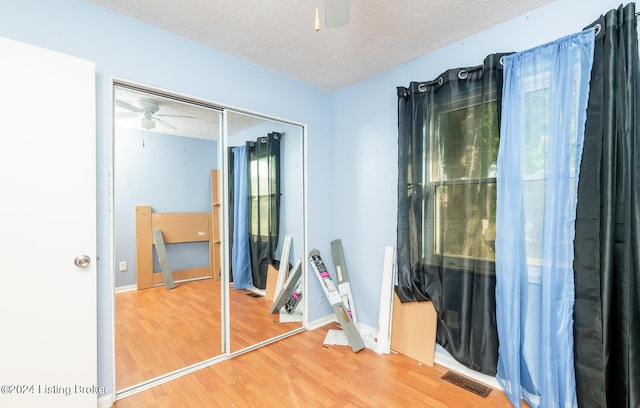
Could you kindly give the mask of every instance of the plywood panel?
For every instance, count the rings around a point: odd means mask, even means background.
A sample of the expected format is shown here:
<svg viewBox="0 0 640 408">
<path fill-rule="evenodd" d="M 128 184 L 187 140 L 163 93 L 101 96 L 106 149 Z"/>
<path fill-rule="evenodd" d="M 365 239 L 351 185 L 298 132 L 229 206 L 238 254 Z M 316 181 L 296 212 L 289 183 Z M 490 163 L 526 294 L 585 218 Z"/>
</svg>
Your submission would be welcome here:
<svg viewBox="0 0 640 408">
<path fill-rule="evenodd" d="M 212 218 L 210 213 L 153 213 L 151 206 L 136 206 L 136 266 L 137 290 L 153 287 L 154 283 L 158 283 L 164 281 L 158 276 L 154 276 L 153 269 L 153 241 L 152 230 L 160 230 L 165 243 L 200 242 L 205 241 L 209 242 L 210 261 L 212 249 L 211 240 L 211 228 Z M 197 268 L 185 275 L 180 271 L 174 271 L 173 276 L 176 280 L 218 276 L 214 274 L 211 262 L 208 267 Z"/>
<path fill-rule="evenodd" d="M 267 271 L 267 277 L 265 293 L 265 298 L 272 302 L 277 294 L 279 288 L 276 288 L 279 271 L 270 264 L 269 263 Z"/>
<path fill-rule="evenodd" d="M 221 226 L 220 222 L 221 218 L 220 211 L 220 174 L 218 169 L 211 169 L 212 212 L 210 216 L 211 228 L 210 228 L 212 237 L 210 241 L 210 264 L 212 277 L 215 279 L 219 279 L 221 274 Z"/>
<path fill-rule="evenodd" d="M 136 206 L 136 277 L 138 290 L 149 288 L 153 286 L 153 278 L 152 274 L 153 268 L 153 244 L 151 215 L 152 211 L 150 206 Z"/>
<path fill-rule="evenodd" d="M 209 213 L 152 213 L 152 230 L 161 230 L 165 243 L 174 243 L 193 242 L 208 241 L 210 238 L 210 224 Z"/>
<path fill-rule="evenodd" d="M 401 303 L 397 295 L 394 292 L 391 343 L 391 349 L 397 352 L 412 358 L 422 363 L 433 367 L 434 361 L 437 316 L 434 308 L 432 302 L 413 302 Z"/>
</svg>

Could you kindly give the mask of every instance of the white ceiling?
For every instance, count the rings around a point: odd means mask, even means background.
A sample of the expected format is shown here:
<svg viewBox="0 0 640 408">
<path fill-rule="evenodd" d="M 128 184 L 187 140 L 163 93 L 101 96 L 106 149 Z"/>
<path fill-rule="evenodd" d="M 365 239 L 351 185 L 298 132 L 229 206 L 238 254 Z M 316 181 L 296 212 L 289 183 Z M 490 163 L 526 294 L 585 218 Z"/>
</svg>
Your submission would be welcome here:
<svg viewBox="0 0 640 408">
<path fill-rule="evenodd" d="M 89 0 L 109 9 L 224 52 L 262 67 L 327 91 L 335 91 L 376 75 L 396 66 L 551 2 L 554 0 L 352 0 L 350 22 L 343 27 L 314 30 L 315 8 L 319 4 L 322 19 L 324 0 Z"/>
</svg>

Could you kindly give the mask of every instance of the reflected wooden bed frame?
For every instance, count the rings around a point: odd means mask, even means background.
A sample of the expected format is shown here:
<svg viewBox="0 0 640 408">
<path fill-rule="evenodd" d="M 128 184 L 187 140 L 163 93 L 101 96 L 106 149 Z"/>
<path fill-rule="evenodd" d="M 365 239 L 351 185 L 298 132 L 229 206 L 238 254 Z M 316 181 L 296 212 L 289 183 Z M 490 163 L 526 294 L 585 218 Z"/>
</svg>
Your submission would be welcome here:
<svg viewBox="0 0 640 408">
<path fill-rule="evenodd" d="M 162 273 L 153 273 L 153 230 L 161 230 L 165 244 L 176 243 L 209 242 L 209 264 L 205 266 L 171 271 L 175 281 L 204 278 L 220 279 L 220 210 L 218 180 L 218 170 L 211 170 L 212 194 L 212 212 L 162 213 L 153 213 L 151 206 L 135 206 L 136 216 L 136 277 L 138 290 L 149 288 L 164 282 Z"/>
</svg>

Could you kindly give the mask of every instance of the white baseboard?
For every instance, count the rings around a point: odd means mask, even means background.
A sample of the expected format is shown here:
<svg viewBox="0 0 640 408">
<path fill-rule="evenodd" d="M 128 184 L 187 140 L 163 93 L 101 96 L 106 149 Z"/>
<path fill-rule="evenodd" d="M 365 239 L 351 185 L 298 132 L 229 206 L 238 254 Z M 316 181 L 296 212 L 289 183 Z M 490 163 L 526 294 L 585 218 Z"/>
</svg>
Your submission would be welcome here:
<svg viewBox="0 0 640 408">
<path fill-rule="evenodd" d="M 361 335 L 362 336 L 366 336 L 374 338 L 376 338 L 378 334 L 378 330 L 372 327 L 359 322 L 358 323 L 358 328 Z"/>
<path fill-rule="evenodd" d="M 372 349 L 374 351 L 379 354 L 383 354 L 378 351 L 377 340 L 378 334 L 378 330 L 370 326 L 366 325 L 362 323 L 358 323 L 358 329 L 365 344 L 366 348 Z"/>
<path fill-rule="evenodd" d="M 111 408 L 114 402 L 115 402 L 113 394 L 107 394 L 109 395 L 105 395 L 98 399 L 97 404 L 97 408 Z"/>
<path fill-rule="evenodd" d="M 114 289 L 115 293 L 118 293 L 132 291 L 137 290 L 137 284 L 132 284 L 134 285 L 128 285 L 117 287 Z M 197 277 L 195 278 L 191 278 L 179 280 L 177 280 L 173 283 L 182 283 L 199 280 L 210 279 L 210 277 Z M 166 285 L 162 282 L 158 283 L 156 283 L 152 286 L 155 287 L 163 286 Z M 261 291 L 258 289 L 256 289 L 256 291 Z M 264 293 L 261 294 L 264 295 Z"/>
<path fill-rule="evenodd" d="M 137 290 L 137 285 L 135 284 L 131 285 L 129 285 L 117 287 L 115 289 L 115 293 L 127 292 L 130 291 Z"/>
<path fill-rule="evenodd" d="M 330 314 L 322 317 L 313 321 L 309 321 L 306 328 L 308 330 L 314 330 L 319 328 L 330 323 L 335 322 L 337 321 L 335 316 L 334 314 Z"/>
</svg>

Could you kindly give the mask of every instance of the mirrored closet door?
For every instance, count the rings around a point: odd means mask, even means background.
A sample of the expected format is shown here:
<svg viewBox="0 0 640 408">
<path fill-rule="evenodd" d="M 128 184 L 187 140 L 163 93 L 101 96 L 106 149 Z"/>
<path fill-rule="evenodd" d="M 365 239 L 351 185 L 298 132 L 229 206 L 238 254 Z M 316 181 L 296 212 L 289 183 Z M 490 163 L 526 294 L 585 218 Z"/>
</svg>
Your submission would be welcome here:
<svg viewBox="0 0 640 408">
<path fill-rule="evenodd" d="M 299 125 L 226 109 L 226 130 L 225 147 L 227 151 L 225 166 L 226 186 L 229 218 L 227 239 L 228 257 L 230 335 L 229 340 L 231 353 L 243 350 L 302 328 L 303 320 L 303 308 L 302 295 L 305 245 L 304 236 L 304 155 L 303 151 L 304 129 Z"/>
<path fill-rule="evenodd" d="M 115 265 L 115 350 L 116 392 L 225 353 L 222 342 L 221 257 L 220 240 L 219 157 L 222 111 L 201 103 L 158 93 L 126 84 L 116 83 L 113 91 L 114 109 L 113 136 L 113 229 Z"/>
<path fill-rule="evenodd" d="M 117 395 L 126 395 L 151 382 L 163 382 L 183 371 L 205 366 L 303 330 L 305 250 L 304 126 L 295 123 L 240 111 L 122 81 L 113 81 L 113 150 L 112 194 L 115 333 L 115 385 Z"/>
</svg>

